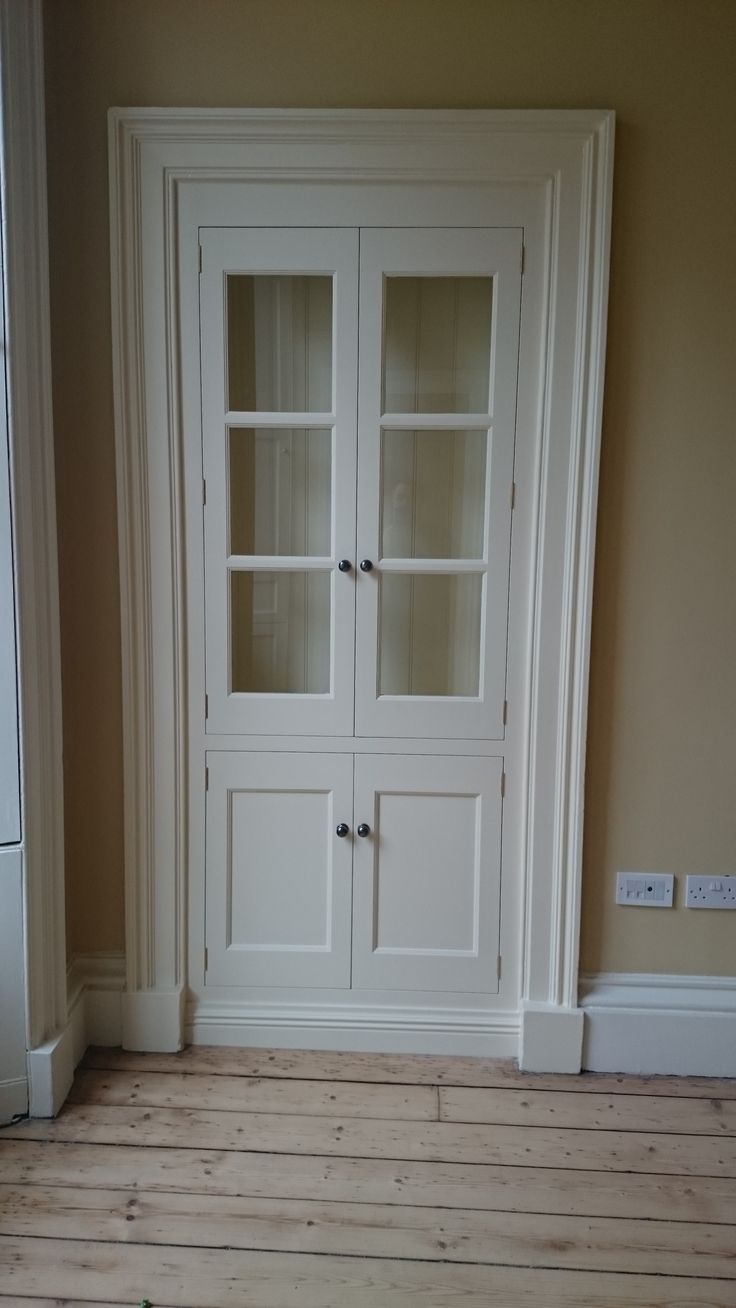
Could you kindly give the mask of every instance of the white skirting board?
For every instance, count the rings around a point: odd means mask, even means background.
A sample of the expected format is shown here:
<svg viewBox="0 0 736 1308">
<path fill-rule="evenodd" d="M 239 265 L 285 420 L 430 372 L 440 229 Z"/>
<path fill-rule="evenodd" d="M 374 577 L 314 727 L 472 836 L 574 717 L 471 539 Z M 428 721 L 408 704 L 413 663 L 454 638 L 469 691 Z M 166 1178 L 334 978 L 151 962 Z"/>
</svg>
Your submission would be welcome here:
<svg viewBox="0 0 736 1308">
<path fill-rule="evenodd" d="M 518 1051 L 519 1026 L 517 1013 L 487 1015 L 475 1010 L 434 1010 L 425 1014 L 394 1007 L 363 1009 L 347 1005 L 279 1007 L 235 1005 L 205 1002 L 188 1004 L 185 1019 L 185 1041 L 190 1044 L 334 1050 L 365 1052 L 447 1054 L 504 1058 L 515 1057 Z"/>
<path fill-rule="evenodd" d="M 599 973 L 580 977 L 580 1004 L 585 1016 L 582 1065 L 585 1070 L 642 1074 L 665 1074 L 736 1077 L 736 977 L 712 977 L 677 975 Z"/>
</svg>

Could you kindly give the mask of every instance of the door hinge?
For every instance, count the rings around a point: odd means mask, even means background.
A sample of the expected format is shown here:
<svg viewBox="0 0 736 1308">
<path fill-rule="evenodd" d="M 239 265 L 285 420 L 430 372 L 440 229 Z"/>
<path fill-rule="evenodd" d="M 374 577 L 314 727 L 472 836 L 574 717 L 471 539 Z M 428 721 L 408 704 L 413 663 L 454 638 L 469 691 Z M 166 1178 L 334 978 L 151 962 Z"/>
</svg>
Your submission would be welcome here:
<svg viewBox="0 0 736 1308">
<path fill-rule="evenodd" d="M 496 971 L 497 981 L 500 981 L 502 973 L 502 958 L 499 954 L 497 957 Z"/>
<path fill-rule="evenodd" d="M 503 726 L 507 725 L 508 717 L 508 700 L 504 700 L 503 707 Z"/>
<path fill-rule="evenodd" d="M 506 775 L 504 770 L 501 775 L 501 797 L 504 798 L 506 793 Z"/>
<path fill-rule="evenodd" d="M 520 262 L 520 271 L 523 276 L 525 267 L 525 245 L 523 242 L 521 247 Z"/>
<path fill-rule="evenodd" d="M 516 484 L 514 480 L 511 485 L 510 498 L 510 502 L 511 510 L 513 511 L 515 507 L 516 495 Z"/>
<path fill-rule="evenodd" d="M 202 504 L 206 506 L 207 498 L 206 485 L 206 481 L 203 477 L 202 482 Z"/>
<path fill-rule="evenodd" d="M 205 770 L 205 790 L 207 791 L 209 788 L 209 769 L 206 765 Z"/>
<path fill-rule="evenodd" d="M 205 719 L 209 718 L 208 717 L 208 695 L 209 694 L 205 693 L 204 702 L 205 700 Z"/>
<path fill-rule="evenodd" d="M 198 246 L 198 268 L 200 275 L 202 271 L 203 261 L 203 253 L 201 243 Z"/>
<path fill-rule="evenodd" d="M 204 955 L 204 971 L 207 972 L 208 968 L 208 950 L 205 946 Z"/>
</svg>

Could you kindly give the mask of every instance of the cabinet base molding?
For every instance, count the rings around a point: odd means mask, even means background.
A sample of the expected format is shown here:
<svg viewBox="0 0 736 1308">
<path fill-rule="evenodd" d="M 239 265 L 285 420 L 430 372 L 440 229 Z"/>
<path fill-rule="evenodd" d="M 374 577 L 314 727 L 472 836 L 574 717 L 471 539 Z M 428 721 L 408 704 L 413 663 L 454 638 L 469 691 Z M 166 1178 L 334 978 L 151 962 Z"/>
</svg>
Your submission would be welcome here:
<svg viewBox="0 0 736 1308">
<path fill-rule="evenodd" d="M 124 1049 L 139 1052 L 177 1052 L 183 1048 L 182 1030 L 184 990 L 180 987 L 167 990 L 125 991 L 122 997 L 122 1045 Z"/>
<path fill-rule="evenodd" d="M 79 1017 L 72 1015 L 61 1032 L 50 1040 L 28 1052 L 29 1112 L 31 1117 L 54 1117 L 64 1103 L 73 1082 Z"/>
<path fill-rule="evenodd" d="M 585 1017 L 583 1068 L 589 1071 L 736 1077 L 736 977 L 714 977 L 655 974 L 614 974 L 600 973 L 581 977 L 581 1004 Z"/>
<path fill-rule="evenodd" d="M 197 1045 L 226 1045 L 240 1047 L 277 1047 L 300 1049 L 350 1050 L 360 1052 L 417 1053 L 508 1058 L 517 1056 L 519 1032 L 518 1014 L 457 1009 L 449 1010 L 384 1007 L 358 1008 L 349 1005 L 271 1007 L 267 1005 L 244 1005 L 204 1002 L 187 1005 L 184 1033 L 186 1042 Z"/>
<path fill-rule="evenodd" d="M 519 1053 L 519 1069 L 527 1072 L 578 1073 L 581 1069 L 583 1030 L 583 1012 L 579 1009 L 547 1004 L 529 1004 L 523 1007 L 521 1015 L 521 1031 Z"/>
</svg>

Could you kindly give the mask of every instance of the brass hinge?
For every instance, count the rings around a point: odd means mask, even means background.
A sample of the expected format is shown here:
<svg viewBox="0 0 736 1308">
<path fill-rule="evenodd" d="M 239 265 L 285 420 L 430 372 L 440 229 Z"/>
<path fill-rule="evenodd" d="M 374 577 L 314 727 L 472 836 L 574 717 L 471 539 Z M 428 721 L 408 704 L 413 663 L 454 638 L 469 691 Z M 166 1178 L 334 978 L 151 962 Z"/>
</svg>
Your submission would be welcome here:
<svg viewBox="0 0 736 1308">
<path fill-rule="evenodd" d="M 207 499 L 206 485 L 206 481 L 203 477 L 202 482 L 202 501 L 203 505 L 206 505 Z"/>
<path fill-rule="evenodd" d="M 205 693 L 205 717 L 207 720 L 208 716 L 208 695 L 209 694 Z"/>
<path fill-rule="evenodd" d="M 207 791 L 209 787 L 209 769 L 206 765 L 205 770 L 205 790 Z"/>
<path fill-rule="evenodd" d="M 203 261 L 203 253 L 201 243 L 198 247 L 198 268 L 200 275 L 202 271 Z"/>
<path fill-rule="evenodd" d="M 497 979 L 500 982 L 502 971 L 502 957 L 498 954 L 497 959 L 496 971 Z"/>
<path fill-rule="evenodd" d="M 511 510 L 513 511 L 515 507 L 516 495 L 516 485 L 515 481 L 511 484 L 510 498 L 510 502 Z"/>
<path fill-rule="evenodd" d="M 508 717 L 508 701 L 504 699 L 503 710 L 503 726 L 507 725 Z"/>
<path fill-rule="evenodd" d="M 520 271 L 522 275 L 524 274 L 525 264 L 525 246 L 523 242 L 521 247 L 520 264 Z"/>
<path fill-rule="evenodd" d="M 504 770 L 501 775 L 501 798 L 505 797 L 506 789 L 506 775 Z"/>
<path fill-rule="evenodd" d="M 208 969 L 208 950 L 205 946 L 204 955 L 204 967 L 205 973 Z"/>
</svg>

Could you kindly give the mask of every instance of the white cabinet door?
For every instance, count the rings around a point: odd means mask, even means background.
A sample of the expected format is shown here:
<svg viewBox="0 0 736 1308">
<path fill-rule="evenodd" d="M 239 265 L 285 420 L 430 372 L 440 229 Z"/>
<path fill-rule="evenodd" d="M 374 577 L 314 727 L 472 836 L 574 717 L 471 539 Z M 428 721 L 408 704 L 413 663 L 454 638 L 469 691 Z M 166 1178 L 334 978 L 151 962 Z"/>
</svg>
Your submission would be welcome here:
<svg viewBox="0 0 736 1308">
<path fill-rule="evenodd" d="M 503 737 L 512 489 L 520 306 L 522 234 L 519 229 L 361 230 L 360 298 L 358 559 L 356 661 L 356 735 L 496 739 Z"/>
<path fill-rule="evenodd" d="M 501 835 L 501 759 L 488 757 L 384 756 L 363 755 L 355 758 L 355 845 L 352 979 L 354 988 L 497 993 Z"/>
<path fill-rule="evenodd" d="M 206 671 L 209 731 L 275 734 L 352 734 L 354 684 L 355 520 L 358 234 L 352 229 L 204 229 L 201 233 L 202 261 L 200 296 L 205 543 Z"/>
<path fill-rule="evenodd" d="M 349 833 L 337 836 L 338 823 L 352 829 L 353 755 L 213 752 L 208 754 L 206 857 L 206 907 L 207 985 L 232 986 L 349 987 L 352 878 L 352 841 Z"/>
</svg>

